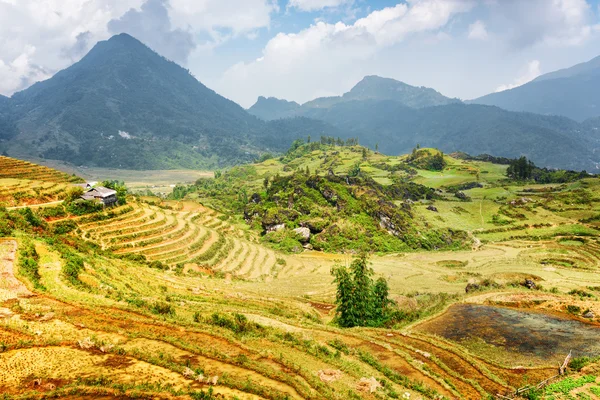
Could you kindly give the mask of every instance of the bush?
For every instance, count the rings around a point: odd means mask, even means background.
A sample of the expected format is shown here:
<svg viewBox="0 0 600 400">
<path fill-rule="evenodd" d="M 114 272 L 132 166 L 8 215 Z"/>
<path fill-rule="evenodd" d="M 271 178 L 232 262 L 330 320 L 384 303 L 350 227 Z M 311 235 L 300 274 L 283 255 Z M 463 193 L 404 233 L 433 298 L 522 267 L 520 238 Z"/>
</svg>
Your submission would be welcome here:
<svg viewBox="0 0 600 400">
<path fill-rule="evenodd" d="M 19 273 L 33 284 L 34 288 L 43 290 L 46 288 L 40 283 L 41 278 L 39 271 L 39 256 L 32 241 L 28 239 L 20 243 L 19 252 L 19 259 L 18 263 L 19 269 Z"/>
<path fill-rule="evenodd" d="M 233 318 L 217 313 L 213 313 L 209 319 L 206 322 L 212 325 L 227 329 L 232 331 L 238 334 L 244 334 L 254 332 L 259 332 L 265 330 L 260 324 L 249 321 L 245 315 L 237 313 L 233 313 Z"/>
<path fill-rule="evenodd" d="M 171 305 L 167 303 L 161 302 L 157 302 L 153 303 L 150 309 L 153 313 L 161 315 L 167 315 L 174 316 L 176 312 L 174 307 Z"/>
<path fill-rule="evenodd" d="M 571 359 L 570 363 L 569 364 L 569 368 L 573 370 L 578 372 L 582 370 L 582 369 L 593 361 L 591 358 L 587 357 L 583 356 L 585 357 L 578 357 Z"/>
<path fill-rule="evenodd" d="M 77 223 L 72 220 L 66 220 L 64 221 L 60 221 L 54 224 L 53 227 L 53 233 L 56 234 L 66 234 L 71 232 L 77 229 Z"/>
</svg>

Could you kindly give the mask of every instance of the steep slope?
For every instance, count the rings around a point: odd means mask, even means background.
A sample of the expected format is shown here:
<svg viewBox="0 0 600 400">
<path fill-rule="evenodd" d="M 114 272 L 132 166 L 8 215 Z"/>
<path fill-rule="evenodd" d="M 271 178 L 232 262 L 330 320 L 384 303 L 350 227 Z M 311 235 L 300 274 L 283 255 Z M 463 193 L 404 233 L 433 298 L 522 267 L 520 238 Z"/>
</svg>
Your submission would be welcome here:
<svg viewBox="0 0 600 400">
<path fill-rule="evenodd" d="M 447 98 L 433 89 L 424 87 L 415 87 L 393 79 L 376 76 L 366 76 L 349 91 L 341 96 L 325 97 L 315 99 L 305 103 L 301 106 L 296 103 L 274 98 L 259 97 L 258 102 L 247 111 L 263 120 L 270 120 L 307 114 L 312 109 L 326 109 L 344 102 L 366 100 L 393 100 L 404 106 L 415 108 L 420 108 L 432 106 L 460 103 L 460 100 Z"/>
<path fill-rule="evenodd" d="M 123 33 L 98 44 L 79 62 L 48 79 L 12 96 L 20 133 L 11 143 L 9 149 L 16 154 L 36 155 L 80 164 L 129 168 L 213 167 L 251 160 L 266 146 L 260 141 L 263 136 L 273 136 L 268 125 L 247 113 L 242 107 L 214 92 L 196 80 L 188 71 L 158 55 L 133 37 Z M 287 138 L 285 132 L 277 132 L 284 149 L 293 138 Z"/>
<path fill-rule="evenodd" d="M 568 68 L 540 76 L 535 80 L 517 88 L 487 95 L 471 101 L 478 104 L 493 105 L 512 111 L 524 111 L 548 115 L 562 115 L 580 121 L 590 118 L 600 116 L 600 93 L 597 89 L 600 85 L 600 56 L 590 61 Z"/>
<path fill-rule="evenodd" d="M 17 130 L 10 111 L 11 103 L 12 103 L 10 98 L 0 95 L 0 151 L 5 151 L 4 146 L 1 142 L 13 138 L 17 134 Z"/>
</svg>

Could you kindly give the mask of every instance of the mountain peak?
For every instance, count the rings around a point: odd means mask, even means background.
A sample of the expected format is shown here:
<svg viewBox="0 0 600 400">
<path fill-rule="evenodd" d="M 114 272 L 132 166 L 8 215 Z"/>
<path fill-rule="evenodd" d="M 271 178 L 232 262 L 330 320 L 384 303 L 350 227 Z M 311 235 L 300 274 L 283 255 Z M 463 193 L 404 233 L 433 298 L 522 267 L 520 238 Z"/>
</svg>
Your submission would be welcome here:
<svg viewBox="0 0 600 400">
<path fill-rule="evenodd" d="M 457 100 L 446 97 L 433 89 L 424 87 L 416 87 L 391 78 L 386 78 L 375 75 L 367 75 L 348 92 L 343 95 L 344 100 L 393 100 L 412 108 L 420 108 L 432 106 L 443 105 L 460 102 Z"/>
<path fill-rule="evenodd" d="M 300 108 L 299 104 L 293 101 L 289 101 L 272 97 L 259 96 L 256 103 L 248 109 L 249 113 L 258 117 L 264 120 L 279 119 L 279 118 L 292 116 L 295 111 Z M 274 114 L 278 116 L 278 118 L 273 118 Z"/>
<path fill-rule="evenodd" d="M 124 33 L 116 34 L 109 39 L 107 40 L 110 41 L 120 41 L 124 42 L 129 41 L 141 42 L 132 36 L 128 34 L 123 32 Z"/>
</svg>

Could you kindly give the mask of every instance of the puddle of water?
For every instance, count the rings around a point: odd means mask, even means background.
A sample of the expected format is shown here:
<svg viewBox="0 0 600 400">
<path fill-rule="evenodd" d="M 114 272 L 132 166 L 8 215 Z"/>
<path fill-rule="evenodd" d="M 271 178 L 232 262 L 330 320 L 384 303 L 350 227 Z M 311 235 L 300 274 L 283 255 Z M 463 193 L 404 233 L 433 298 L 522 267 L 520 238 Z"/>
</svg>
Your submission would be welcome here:
<svg viewBox="0 0 600 400">
<path fill-rule="evenodd" d="M 457 304 L 450 307 L 446 313 L 439 317 L 420 326 L 420 330 L 437 335 L 458 343 L 462 344 L 471 349 L 476 348 L 480 349 L 492 346 L 509 356 L 507 361 L 515 361 L 522 357 L 534 357 L 545 362 L 562 360 L 572 349 L 574 357 L 600 355 L 600 328 L 578 321 L 547 314 L 481 305 L 463 304 Z M 473 346 L 478 342 L 484 342 L 483 346 Z M 511 352 L 514 355 L 520 357 L 510 357 Z"/>
</svg>

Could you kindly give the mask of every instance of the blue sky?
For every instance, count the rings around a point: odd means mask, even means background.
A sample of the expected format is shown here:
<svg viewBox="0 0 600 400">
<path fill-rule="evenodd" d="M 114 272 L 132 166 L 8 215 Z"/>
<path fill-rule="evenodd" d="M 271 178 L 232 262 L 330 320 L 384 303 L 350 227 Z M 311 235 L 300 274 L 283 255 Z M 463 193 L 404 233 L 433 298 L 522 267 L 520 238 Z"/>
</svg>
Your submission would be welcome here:
<svg viewBox="0 0 600 400">
<path fill-rule="evenodd" d="M 583 62 L 600 55 L 600 24 L 598 0 L 221 0 L 0 0 L 0 93 L 9 95 L 51 75 L 77 61 L 98 41 L 124 31 L 133 35 L 158 52 L 186 67 L 203 83 L 248 108 L 260 94 L 303 102 L 321 96 L 340 94 L 348 90 L 365 75 L 375 74 L 393 78 L 415 85 L 432 87 L 448 96 L 469 99 L 522 84 L 541 74 Z"/>
</svg>

